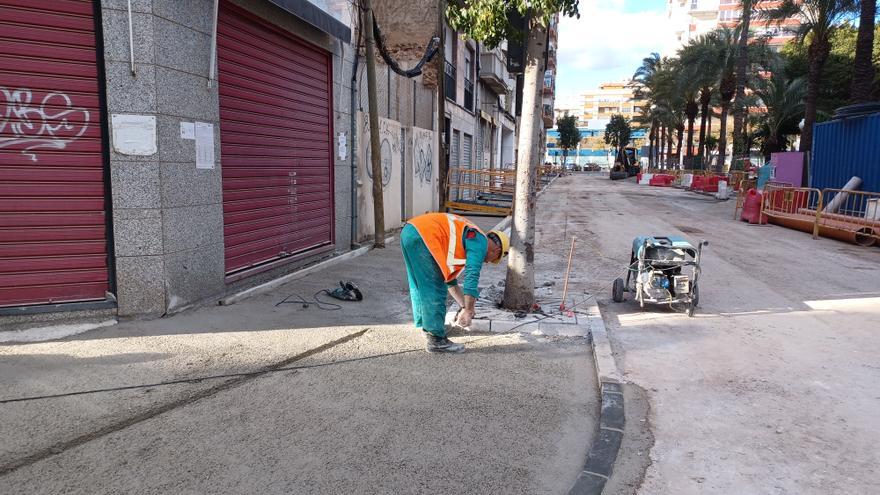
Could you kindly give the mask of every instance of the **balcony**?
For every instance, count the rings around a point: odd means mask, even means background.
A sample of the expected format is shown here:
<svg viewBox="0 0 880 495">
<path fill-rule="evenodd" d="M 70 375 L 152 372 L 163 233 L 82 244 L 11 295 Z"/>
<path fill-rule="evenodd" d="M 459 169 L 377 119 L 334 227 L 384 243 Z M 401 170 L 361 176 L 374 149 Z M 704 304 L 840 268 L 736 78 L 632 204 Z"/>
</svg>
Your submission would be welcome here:
<svg viewBox="0 0 880 495">
<path fill-rule="evenodd" d="M 474 110 L 474 85 L 472 80 L 465 79 L 464 84 L 464 106 L 467 110 L 472 111 Z"/>
<path fill-rule="evenodd" d="M 457 96 L 456 85 L 456 69 L 449 61 L 445 61 L 444 72 L 444 89 L 446 98 L 454 102 Z"/>
<path fill-rule="evenodd" d="M 543 96 L 547 96 L 552 97 L 554 94 L 554 86 L 552 78 L 545 78 L 542 92 Z"/>
<path fill-rule="evenodd" d="M 553 105 L 548 103 L 544 103 L 543 105 L 542 120 L 543 118 L 544 127 L 547 129 L 553 128 L 554 124 L 554 114 Z"/>
<path fill-rule="evenodd" d="M 491 90 L 497 94 L 501 95 L 510 92 L 512 88 L 508 83 L 509 79 L 506 75 L 506 68 L 504 62 L 496 49 L 493 51 L 482 53 L 480 57 L 480 80 Z"/>
</svg>

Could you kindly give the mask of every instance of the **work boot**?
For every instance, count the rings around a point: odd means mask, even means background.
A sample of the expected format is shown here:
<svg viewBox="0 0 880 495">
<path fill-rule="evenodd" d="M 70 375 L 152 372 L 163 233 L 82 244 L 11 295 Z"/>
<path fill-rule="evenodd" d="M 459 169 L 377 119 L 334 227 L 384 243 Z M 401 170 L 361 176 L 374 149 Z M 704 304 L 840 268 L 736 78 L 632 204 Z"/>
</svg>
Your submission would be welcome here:
<svg viewBox="0 0 880 495">
<path fill-rule="evenodd" d="M 459 353 L 464 352 L 465 348 L 464 344 L 455 343 L 444 337 L 439 337 L 429 333 L 427 333 L 427 344 L 426 351 L 432 353 Z"/>
</svg>

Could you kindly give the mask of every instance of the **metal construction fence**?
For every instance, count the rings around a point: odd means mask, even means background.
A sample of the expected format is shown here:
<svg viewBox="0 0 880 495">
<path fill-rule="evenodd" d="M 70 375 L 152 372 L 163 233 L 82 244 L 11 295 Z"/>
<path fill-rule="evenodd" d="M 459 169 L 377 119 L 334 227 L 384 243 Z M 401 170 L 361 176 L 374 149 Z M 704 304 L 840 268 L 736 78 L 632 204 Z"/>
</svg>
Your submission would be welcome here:
<svg viewBox="0 0 880 495">
<path fill-rule="evenodd" d="M 837 189 L 818 189 L 768 184 L 764 189 L 761 207 L 761 215 L 771 223 L 811 233 L 815 239 L 820 236 L 832 238 L 865 246 L 870 246 L 880 242 L 880 193 Z"/>
<path fill-rule="evenodd" d="M 463 213 L 469 213 L 498 216 L 506 216 L 511 214 L 516 182 L 516 171 L 512 169 L 472 169 L 456 167 L 450 167 L 446 185 L 447 197 L 446 210 Z M 534 190 L 540 190 L 547 186 L 553 178 L 561 175 L 561 168 L 552 166 L 541 166 L 533 178 L 536 182 Z"/>
</svg>

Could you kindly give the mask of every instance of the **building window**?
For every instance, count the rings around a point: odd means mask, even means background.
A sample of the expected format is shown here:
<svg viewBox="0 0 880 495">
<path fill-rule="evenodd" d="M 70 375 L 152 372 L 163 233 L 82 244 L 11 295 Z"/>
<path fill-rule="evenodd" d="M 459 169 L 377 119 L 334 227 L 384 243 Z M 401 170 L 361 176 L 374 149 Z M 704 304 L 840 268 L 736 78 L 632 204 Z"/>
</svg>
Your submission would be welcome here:
<svg viewBox="0 0 880 495">
<path fill-rule="evenodd" d="M 458 44 L 457 41 L 457 33 L 447 26 L 446 29 L 445 51 L 444 78 L 444 91 L 446 98 L 454 102 L 457 100 L 457 74 L 456 65 Z"/>
<path fill-rule="evenodd" d="M 474 56 L 474 52 L 469 48 L 465 51 L 464 70 L 464 107 L 470 111 L 474 111 L 474 86 L 473 82 L 474 74 L 474 66 L 473 62 Z"/>
<path fill-rule="evenodd" d="M 691 0 L 690 9 L 693 10 L 697 10 L 699 6 L 699 4 L 698 0 Z"/>
<path fill-rule="evenodd" d="M 456 99 L 457 94 L 456 87 L 456 68 L 450 61 L 446 60 L 444 68 L 444 89 L 446 98 L 454 102 Z"/>
<path fill-rule="evenodd" d="M 719 13 L 719 20 L 722 22 L 729 22 L 739 20 L 741 16 L 741 12 L 737 10 L 721 10 Z"/>
</svg>

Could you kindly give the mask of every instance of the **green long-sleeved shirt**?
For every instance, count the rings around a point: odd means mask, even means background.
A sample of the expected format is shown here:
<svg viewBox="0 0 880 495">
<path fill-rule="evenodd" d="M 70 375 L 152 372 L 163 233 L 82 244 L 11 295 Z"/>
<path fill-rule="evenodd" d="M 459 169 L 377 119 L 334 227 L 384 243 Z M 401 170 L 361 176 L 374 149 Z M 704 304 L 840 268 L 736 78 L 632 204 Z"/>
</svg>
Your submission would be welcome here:
<svg viewBox="0 0 880 495">
<path fill-rule="evenodd" d="M 479 298 L 479 292 L 478 287 L 481 269 L 485 258 L 488 246 L 488 241 L 485 235 L 476 230 L 466 227 L 464 230 L 462 240 L 466 255 L 466 264 L 461 276 L 463 279 L 463 293 L 475 298 Z M 457 280 L 453 280 L 446 285 L 452 286 L 458 285 Z M 472 238 L 468 238 L 468 232 L 474 232 L 476 235 Z"/>
</svg>

